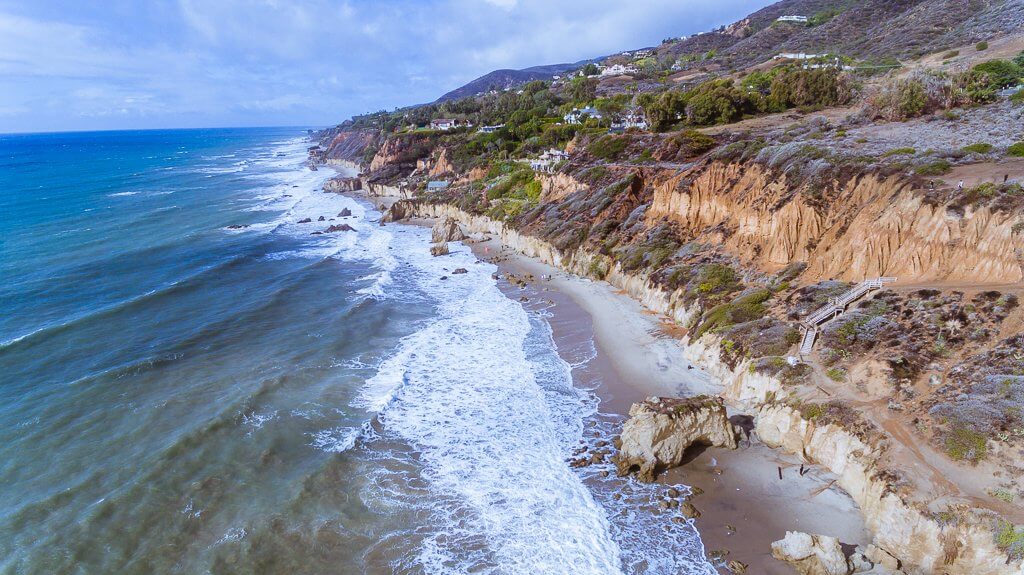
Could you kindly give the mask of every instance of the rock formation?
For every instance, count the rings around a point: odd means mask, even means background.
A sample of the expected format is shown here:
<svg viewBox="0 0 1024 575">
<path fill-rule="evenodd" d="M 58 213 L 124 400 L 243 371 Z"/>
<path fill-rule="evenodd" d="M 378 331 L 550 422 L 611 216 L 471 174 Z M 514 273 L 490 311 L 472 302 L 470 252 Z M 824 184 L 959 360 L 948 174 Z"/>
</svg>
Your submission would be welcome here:
<svg viewBox="0 0 1024 575">
<path fill-rule="evenodd" d="M 341 224 L 339 225 L 332 225 L 325 230 L 324 229 L 324 233 L 347 232 L 356 230 L 347 224 Z"/>
<path fill-rule="evenodd" d="M 440 243 L 437 243 L 431 246 L 430 251 L 431 255 L 436 257 L 438 256 L 447 255 L 450 253 L 448 245 L 445 241 Z"/>
<path fill-rule="evenodd" d="M 362 182 L 359 178 L 347 177 L 336 177 L 330 179 L 325 182 L 323 188 L 325 192 L 336 193 L 348 193 L 360 190 L 362 189 Z"/>
<path fill-rule="evenodd" d="M 621 436 L 621 447 L 615 458 L 618 474 L 625 475 L 636 470 L 638 481 L 653 481 L 656 470 L 681 465 L 686 450 L 694 443 L 732 449 L 737 447 L 736 433 L 728 419 L 723 401 L 718 397 L 698 396 L 688 399 L 650 398 L 631 407 L 629 420 L 625 423 Z"/>
<path fill-rule="evenodd" d="M 796 532 L 787 532 L 785 538 L 772 544 L 772 555 L 777 559 L 788 562 L 802 575 L 849 575 L 852 571 L 837 539 L 833 537 Z"/>
<path fill-rule="evenodd" d="M 435 223 L 432 229 L 432 243 L 437 243 L 455 241 L 462 241 L 467 237 L 461 229 L 458 222 L 454 218 L 448 217 L 439 220 Z"/>
</svg>

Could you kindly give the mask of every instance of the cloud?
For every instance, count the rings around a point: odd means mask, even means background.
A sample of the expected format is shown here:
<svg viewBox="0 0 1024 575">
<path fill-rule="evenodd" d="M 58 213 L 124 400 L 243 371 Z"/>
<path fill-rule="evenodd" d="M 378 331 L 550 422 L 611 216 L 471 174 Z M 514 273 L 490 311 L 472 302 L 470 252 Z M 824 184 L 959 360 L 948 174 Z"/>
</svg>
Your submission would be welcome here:
<svg viewBox="0 0 1024 575">
<path fill-rule="evenodd" d="M 732 21 L 757 8 L 748 0 L 561 0 L 217 0 L 154 0 L 144 3 L 122 0 L 93 4 L 69 0 L 9 5 L 0 0 L 0 131 L 226 125 L 326 125 L 356 113 L 426 102 L 491 70 L 574 61 L 658 43 L 664 37 L 691 33 Z"/>
</svg>

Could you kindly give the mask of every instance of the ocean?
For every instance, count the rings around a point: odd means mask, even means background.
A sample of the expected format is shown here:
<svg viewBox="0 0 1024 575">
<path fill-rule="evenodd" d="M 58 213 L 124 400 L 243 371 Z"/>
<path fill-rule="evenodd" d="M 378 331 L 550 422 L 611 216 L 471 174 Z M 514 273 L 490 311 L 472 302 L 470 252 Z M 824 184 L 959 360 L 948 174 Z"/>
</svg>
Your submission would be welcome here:
<svg viewBox="0 0 1024 575">
<path fill-rule="evenodd" d="M 320 191 L 333 170 L 305 168 L 306 132 L 279 128 L 0 135 L 0 573 L 29 573 L 506 574 L 713 573 L 694 527 L 651 513 L 662 489 L 615 477 L 607 463 L 574 470 L 568 463 L 576 448 L 610 434 L 622 418 L 601 411 L 601 373 L 587 366 L 594 344 L 558 349 L 545 307 L 506 296 L 492 266 L 457 244 L 448 258 L 428 255 L 430 229 L 398 224 L 379 225 L 380 214 L 363 201 Z M 345 222 L 356 231 L 312 234 Z"/>
</svg>

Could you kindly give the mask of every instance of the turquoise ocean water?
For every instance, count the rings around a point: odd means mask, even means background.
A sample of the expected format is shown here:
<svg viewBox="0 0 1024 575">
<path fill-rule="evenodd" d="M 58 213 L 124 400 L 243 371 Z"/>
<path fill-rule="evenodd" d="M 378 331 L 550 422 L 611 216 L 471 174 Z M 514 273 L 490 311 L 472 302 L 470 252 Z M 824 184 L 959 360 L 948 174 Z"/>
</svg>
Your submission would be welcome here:
<svg viewBox="0 0 1024 575">
<path fill-rule="evenodd" d="M 305 133 L 296 129 L 225 129 L 0 136 L 0 573 L 709 573 L 693 527 L 655 522 L 632 509 L 657 494 L 638 485 L 621 501 L 622 480 L 599 478 L 598 469 L 572 470 L 565 461 L 593 429 L 612 426 L 592 391 L 601 375 L 585 370 L 591 349 L 557 350 L 543 309 L 528 309 L 501 294 L 490 264 L 480 263 L 461 245 L 448 259 L 428 256 L 429 230 L 401 225 L 378 226 L 379 214 L 360 201 L 319 191 L 331 171 L 305 168 Z M 349 223 L 356 232 L 312 235 L 333 223 Z M 469 275 L 449 276 L 454 267 L 467 267 Z"/>
</svg>

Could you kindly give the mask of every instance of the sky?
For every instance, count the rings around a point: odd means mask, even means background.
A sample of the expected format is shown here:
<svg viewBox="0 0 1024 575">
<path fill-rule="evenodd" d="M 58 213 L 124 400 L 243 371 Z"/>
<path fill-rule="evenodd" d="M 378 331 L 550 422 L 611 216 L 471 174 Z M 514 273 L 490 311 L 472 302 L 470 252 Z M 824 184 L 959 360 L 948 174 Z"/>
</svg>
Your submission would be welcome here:
<svg viewBox="0 0 1024 575">
<path fill-rule="evenodd" d="M 31 0 L 0 0 L 0 133 L 74 130 L 236 126 L 324 126 L 336 124 L 355 114 L 427 102 L 492 70 L 576 61 L 657 44 L 664 38 L 695 33 L 733 22 L 769 3 L 763 0 Z"/>
</svg>

